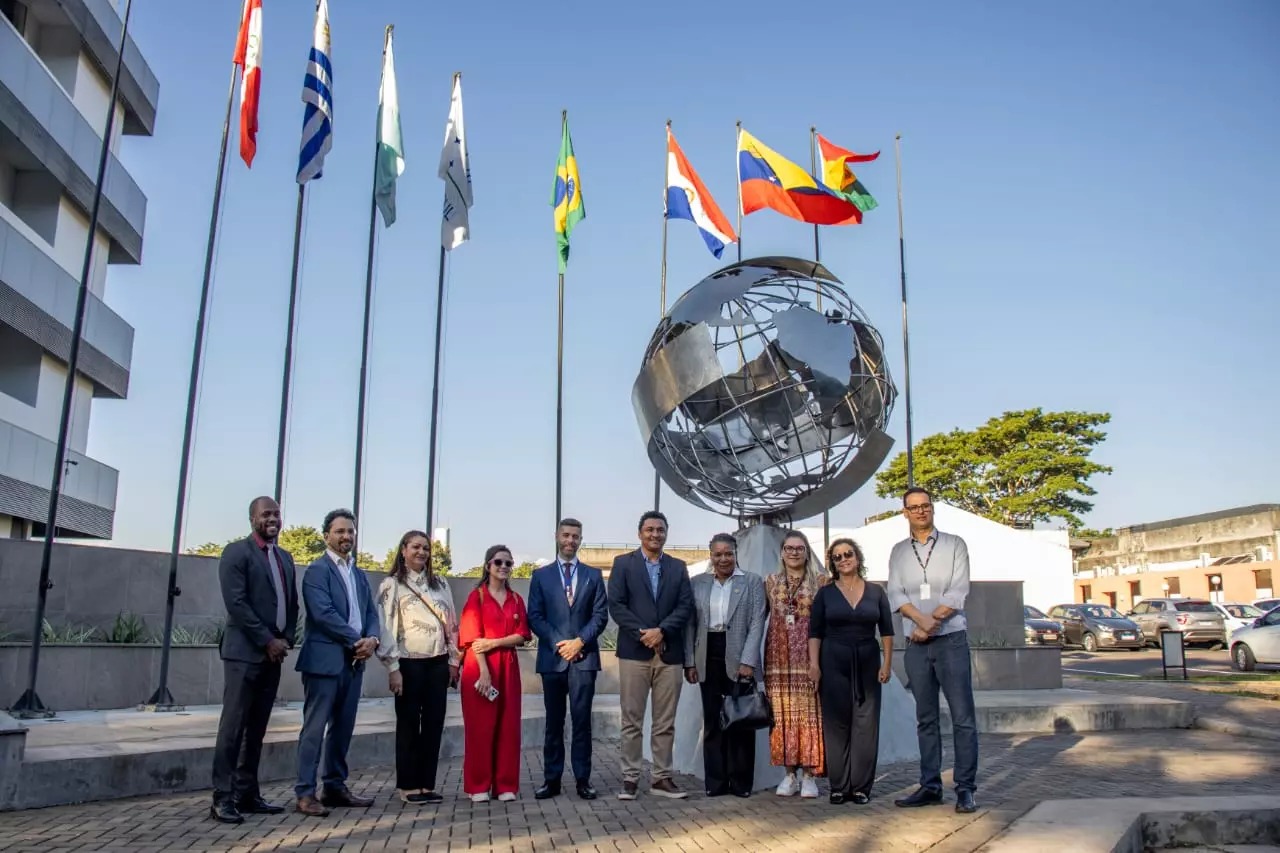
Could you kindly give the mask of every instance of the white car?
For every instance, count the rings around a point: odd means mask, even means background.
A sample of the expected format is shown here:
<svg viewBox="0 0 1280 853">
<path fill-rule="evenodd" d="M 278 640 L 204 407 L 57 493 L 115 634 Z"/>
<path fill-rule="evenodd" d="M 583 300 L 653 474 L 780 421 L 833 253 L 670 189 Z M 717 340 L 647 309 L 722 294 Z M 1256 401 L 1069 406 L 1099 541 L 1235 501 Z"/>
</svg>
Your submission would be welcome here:
<svg viewBox="0 0 1280 853">
<path fill-rule="evenodd" d="M 1280 598 L 1266 598 L 1253 601 L 1253 605 L 1265 613 L 1280 606 Z"/>
<path fill-rule="evenodd" d="M 1251 625 L 1257 618 L 1264 615 L 1264 611 L 1250 604 L 1230 603 L 1214 603 L 1214 608 L 1222 615 L 1227 636 L 1230 637 L 1235 630 Z"/>
<path fill-rule="evenodd" d="M 1233 668 L 1242 671 L 1254 671 L 1256 664 L 1280 664 L 1280 607 L 1270 611 L 1247 627 L 1238 629 L 1229 639 L 1230 649 Z"/>
</svg>

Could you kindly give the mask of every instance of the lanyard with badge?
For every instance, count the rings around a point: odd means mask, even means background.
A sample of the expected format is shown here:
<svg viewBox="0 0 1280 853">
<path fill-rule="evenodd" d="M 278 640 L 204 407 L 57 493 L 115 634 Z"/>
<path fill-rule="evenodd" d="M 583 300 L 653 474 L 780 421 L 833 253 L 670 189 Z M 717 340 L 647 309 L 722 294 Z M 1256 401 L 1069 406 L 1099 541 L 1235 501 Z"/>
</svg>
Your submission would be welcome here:
<svg viewBox="0 0 1280 853">
<path fill-rule="evenodd" d="M 937 543 L 937 537 L 933 536 L 930 542 L 929 547 L 924 559 L 922 560 L 919 553 L 916 540 L 912 537 L 911 544 L 915 558 L 922 571 L 923 580 L 919 588 L 919 600 L 923 602 L 931 599 L 931 590 L 927 575 L 928 567 L 935 547 Z"/>
<path fill-rule="evenodd" d="M 793 591 L 790 578 L 784 576 L 784 601 L 786 606 L 785 623 L 787 627 L 794 627 L 796 619 L 795 612 L 798 595 L 804 584 L 803 577 L 798 583 Z"/>
</svg>

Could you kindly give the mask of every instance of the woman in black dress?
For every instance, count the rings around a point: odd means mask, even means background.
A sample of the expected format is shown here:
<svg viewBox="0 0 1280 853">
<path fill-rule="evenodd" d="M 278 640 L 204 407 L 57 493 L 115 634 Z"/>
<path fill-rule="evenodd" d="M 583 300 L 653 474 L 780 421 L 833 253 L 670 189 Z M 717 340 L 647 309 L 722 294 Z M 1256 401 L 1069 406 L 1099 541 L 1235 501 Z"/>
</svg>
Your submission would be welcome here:
<svg viewBox="0 0 1280 853">
<path fill-rule="evenodd" d="M 827 550 L 827 565 L 835 582 L 819 589 L 812 603 L 809 636 L 810 677 L 817 687 L 820 702 L 831 803 L 868 804 L 876 772 L 881 701 L 881 685 L 889 681 L 894 630 L 887 594 L 880 586 L 866 582 L 863 554 L 857 544 L 847 537 L 834 540 Z M 884 656 L 875 640 L 878 629 Z"/>
</svg>

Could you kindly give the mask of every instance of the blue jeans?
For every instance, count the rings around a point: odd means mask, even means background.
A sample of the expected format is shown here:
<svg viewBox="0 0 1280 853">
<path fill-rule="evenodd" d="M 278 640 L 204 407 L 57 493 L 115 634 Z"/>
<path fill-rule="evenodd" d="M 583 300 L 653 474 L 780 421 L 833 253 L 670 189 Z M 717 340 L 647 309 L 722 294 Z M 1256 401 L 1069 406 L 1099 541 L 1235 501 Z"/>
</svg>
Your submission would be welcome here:
<svg viewBox="0 0 1280 853">
<path fill-rule="evenodd" d="M 905 667 L 916 706 L 918 740 L 921 759 L 920 786 L 941 793 L 942 744 L 940 730 L 940 691 L 946 698 L 952 722 L 955 753 L 954 784 L 957 792 L 975 791 L 978 760 L 978 741 L 972 684 L 970 654 L 966 631 L 959 631 L 938 637 L 925 643 L 909 643 L 905 652 Z"/>
</svg>

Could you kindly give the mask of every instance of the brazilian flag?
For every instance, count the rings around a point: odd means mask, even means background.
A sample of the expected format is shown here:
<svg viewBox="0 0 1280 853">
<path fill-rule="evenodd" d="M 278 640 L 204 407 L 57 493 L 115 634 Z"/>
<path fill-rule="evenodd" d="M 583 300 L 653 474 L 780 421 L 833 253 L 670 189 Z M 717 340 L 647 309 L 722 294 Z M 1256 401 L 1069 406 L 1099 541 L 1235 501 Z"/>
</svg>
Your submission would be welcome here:
<svg viewBox="0 0 1280 853">
<path fill-rule="evenodd" d="M 562 275 L 565 271 L 570 251 L 570 235 L 576 224 L 586 217 L 576 160 L 565 113 L 562 117 L 562 140 L 557 164 L 555 181 L 551 201 L 554 212 L 554 222 L 558 245 L 559 271 Z"/>
</svg>

